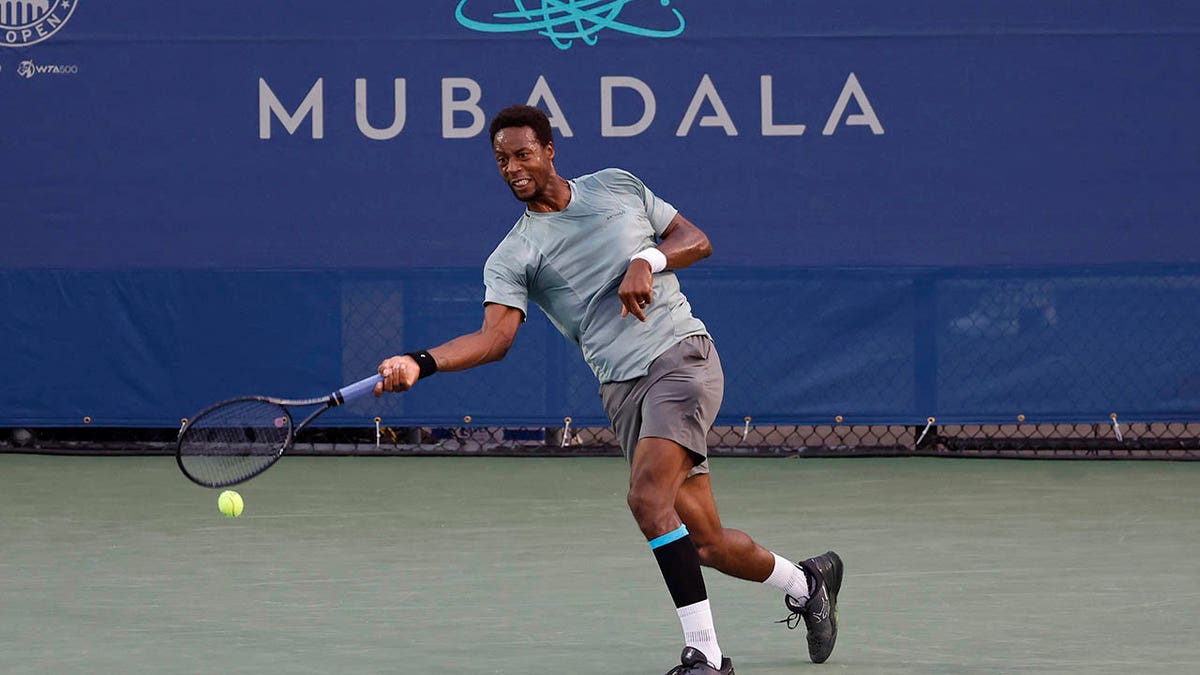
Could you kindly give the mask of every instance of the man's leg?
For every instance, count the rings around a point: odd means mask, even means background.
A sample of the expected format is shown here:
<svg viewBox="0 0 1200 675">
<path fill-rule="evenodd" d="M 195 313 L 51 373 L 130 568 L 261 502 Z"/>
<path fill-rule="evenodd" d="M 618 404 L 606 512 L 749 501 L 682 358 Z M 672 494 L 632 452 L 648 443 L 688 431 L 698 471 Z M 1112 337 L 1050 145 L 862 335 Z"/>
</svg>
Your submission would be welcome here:
<svg viewBox="0 0 1200 675">
<path fill-rule="evenodd" d="M 744 532 L 722 526 L 713 495 L 709 474 L 699 474 L 687 478 L 677 491 L 675 509 L 693 537 L 702 564 L 734 577 L 765 584 L 785 592 L 785 604 L 795 617 L 802 617 L 807 628 L 810 658 L 817 663 L 825 661 L 831 653 L 836 640 L 836 598 L 841 586 L 842 564 L 836 553 L 829 552 L 797 564 L 762 547 Z M 788 619 L 789 629 L 796 624 Z"/>
<path fill-rule="evenodd" d="M 683 672 L 708 673 L 727 672 L 724 667 L 732 668 L 724 657 L 717 641 L 697 548 L 675 509 L 676 496 L 696 461 L 693 455 L 676 442 L 651 436 L 638 441 L 632 460 L 628 503 L 634 517 L 652 549 L 676 608 L 683 629 L 685 645 L 683 662 L 686 666 L 695 658 L 690 650 L 698 650 L 715 669 L 698 665 Z"/>
<path fill-rule="evenodd" d="M 630 509 L 641 530 L 648 540 L 678 528 L 683 522 L 675 509 L 676 496 L 695 462 L 688 451 L 675 442 L 660 438 L 643 438 L 638 442 L 631 464 L 630 487 L 627 499 Z"/>
<path fill-rule="evenodd" d="M 722 526 L 712 492 L 709 474 L 699 474 L 687 479 L 679 489 L 676 496 L 675 511 L 687 526 L 697 547 L 702 564 L 734 577 L 756 582 L 764 582 L 774 571 L 777 556 L 758 544 L 744 532 Z M 807 597 L 807 588 L 801 594 Z"/>
</svg>

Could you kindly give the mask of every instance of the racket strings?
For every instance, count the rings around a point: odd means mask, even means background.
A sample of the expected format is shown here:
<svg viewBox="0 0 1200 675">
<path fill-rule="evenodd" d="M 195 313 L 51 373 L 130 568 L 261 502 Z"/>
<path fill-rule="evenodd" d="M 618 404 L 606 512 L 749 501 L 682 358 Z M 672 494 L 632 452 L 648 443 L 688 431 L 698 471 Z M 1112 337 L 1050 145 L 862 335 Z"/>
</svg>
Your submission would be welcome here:
<svg viewBox="0 0 1200 675">
<path fill-rule="evenodd" d="M 180 439 L 178 456 L 181 468 L 194 479 L 204 484 L 215 486 L 232 485 L 257 474 L 274 462 L 286 446 L 292 429 L 292 422 L 286 410 L 277 404 L 258 400 L 232 401 L 208 411 L 190 423 Z"/>
</svg>

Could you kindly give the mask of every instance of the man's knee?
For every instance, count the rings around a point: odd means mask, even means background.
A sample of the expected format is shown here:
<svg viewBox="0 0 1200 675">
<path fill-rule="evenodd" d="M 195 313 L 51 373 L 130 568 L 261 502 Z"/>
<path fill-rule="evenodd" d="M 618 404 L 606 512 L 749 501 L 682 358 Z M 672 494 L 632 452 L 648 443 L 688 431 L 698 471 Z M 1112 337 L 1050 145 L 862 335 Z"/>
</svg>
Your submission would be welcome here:
<svg viewBox="0 0 1200 675">
<path fill-rule="evenodd" d="M 665 513 L 673 510 L 672 500 L 661 490 L 657 489 L 651 484 L 642 483 L 631 485 L 627 497 L 627 503 L 635 519 L 641 523 L 659 518 Z"/>
</svg>

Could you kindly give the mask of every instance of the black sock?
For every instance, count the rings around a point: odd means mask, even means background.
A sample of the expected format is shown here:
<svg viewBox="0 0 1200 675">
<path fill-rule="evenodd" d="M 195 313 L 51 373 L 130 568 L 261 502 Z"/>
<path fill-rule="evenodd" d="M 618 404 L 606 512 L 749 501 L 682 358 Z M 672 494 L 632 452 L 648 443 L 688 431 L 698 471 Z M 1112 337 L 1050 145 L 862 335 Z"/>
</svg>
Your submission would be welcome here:
<svg viewBox="0 0 1200 675">
<path fill-rule="evenodd" d="M 649 544 L 655 556 L 676 608 L 685 607 L 707 599 L 707 595 L 702 573 L 698 551 L 684 524 L 675 530 L 651 540 Z"/>
</svg>

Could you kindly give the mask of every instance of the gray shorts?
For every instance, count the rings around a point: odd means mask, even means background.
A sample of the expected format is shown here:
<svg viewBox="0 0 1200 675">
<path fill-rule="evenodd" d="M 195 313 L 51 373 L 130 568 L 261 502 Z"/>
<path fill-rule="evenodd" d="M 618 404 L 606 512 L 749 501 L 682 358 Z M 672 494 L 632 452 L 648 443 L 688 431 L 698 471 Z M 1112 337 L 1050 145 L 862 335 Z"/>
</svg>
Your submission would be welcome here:
<svg viewBox="0 0 1200 675">
<path fill-rule="evenodd" d="M 640 438 L 657 437 L 672 440 L 690 451 L 697 463 L 688 476 L 708 472 L 708 457 L 707 435 L 713 424 L 723 397 L 724 378 L 719 357 L 711 339 L 704 334 L 685 338 L 652 361 L 647 375 L 635 379 L 602 384 L 599 392 L 617 440 L 629 462 Z"/>
</svg>

